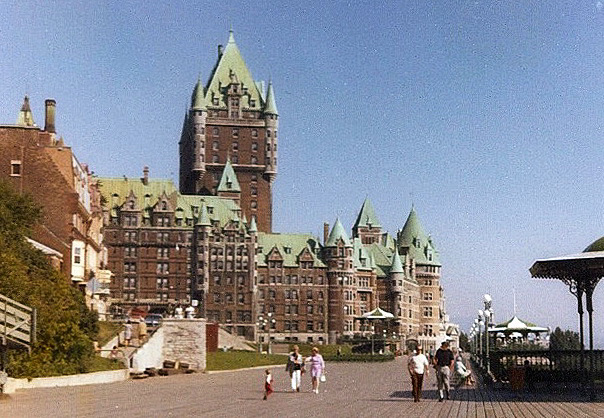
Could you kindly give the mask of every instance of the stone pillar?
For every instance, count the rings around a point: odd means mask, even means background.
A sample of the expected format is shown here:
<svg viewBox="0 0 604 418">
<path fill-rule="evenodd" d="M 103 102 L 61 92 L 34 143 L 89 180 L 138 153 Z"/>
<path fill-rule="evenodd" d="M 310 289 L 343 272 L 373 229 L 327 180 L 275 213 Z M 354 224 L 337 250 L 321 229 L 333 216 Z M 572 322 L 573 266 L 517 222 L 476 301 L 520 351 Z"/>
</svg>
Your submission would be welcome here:
<svg viewBox="0 0 604 418">
<path fill-rule="evenodd" d="M 164 335 L 163 354 L 164 360 L 177 361 L 181 363 L 188 363 L 190 368 L 202 371 L 206 369 L 206 319 L 183 319 L 167 318 L 162 320 L 162 326 Z"/>
</svg>

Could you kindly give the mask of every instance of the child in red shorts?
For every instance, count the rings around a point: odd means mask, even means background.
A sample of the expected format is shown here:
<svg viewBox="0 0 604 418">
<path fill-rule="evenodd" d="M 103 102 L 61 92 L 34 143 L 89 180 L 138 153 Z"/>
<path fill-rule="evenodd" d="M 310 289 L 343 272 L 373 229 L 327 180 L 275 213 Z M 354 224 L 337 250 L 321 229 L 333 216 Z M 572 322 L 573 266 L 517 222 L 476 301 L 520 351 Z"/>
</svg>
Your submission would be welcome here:
<svg viewBox="0 0 604 418">
<path fill-rule="evenodd" d="M 265 372 L 264 393 L 264 395 L 263 400 L 267 400 L 268 396 L 273 392 L 272 384 L 273 386 L 273 380 L 272 375 L 270 369 L 266 369 Z"/>
</svg>

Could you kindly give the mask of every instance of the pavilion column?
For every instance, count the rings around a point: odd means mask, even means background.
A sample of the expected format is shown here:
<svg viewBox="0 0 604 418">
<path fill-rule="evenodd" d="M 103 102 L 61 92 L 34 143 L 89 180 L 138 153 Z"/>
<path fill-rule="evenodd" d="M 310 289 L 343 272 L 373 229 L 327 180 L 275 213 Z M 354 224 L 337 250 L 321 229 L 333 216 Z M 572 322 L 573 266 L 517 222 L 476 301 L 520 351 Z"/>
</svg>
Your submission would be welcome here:
<svg viewBox="0 0 604 418">
<path fill-rule="evenodd" d="M 592 301 L 593 291 L 594 290 L 593 286 L 588 285 L 586 291 L 586 308 L 588 313 L 589 327 L 589 334 L 590 366 L 589 376 L 590 390 L 590 397 L 593 401 L 595 395 L 594 390 L 594 363 L 593 340 L 593 305 Z"/>
<path fill-rule="evenodd" d="M 584 312 L 583 307 L 583 290 L 581 286 L 577 283 L 576 297 L 577 297 L 579 320 L 580 347 L 580 367 L 582 374 L 585 370 L 584 365 L 584 333 L 583 316 Z"/>
</svg>

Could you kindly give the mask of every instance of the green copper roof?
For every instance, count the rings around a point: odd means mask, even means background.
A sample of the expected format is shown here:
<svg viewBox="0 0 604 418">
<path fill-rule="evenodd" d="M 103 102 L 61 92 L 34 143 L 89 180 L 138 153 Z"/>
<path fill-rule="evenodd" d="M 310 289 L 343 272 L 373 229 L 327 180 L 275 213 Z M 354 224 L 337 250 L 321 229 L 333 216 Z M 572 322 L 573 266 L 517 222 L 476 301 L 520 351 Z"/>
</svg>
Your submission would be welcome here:
<svg viewBox="0 0 604 418">
<path fill-rule="evenodd" d="M 266 105 L 264 111 L 264 113 L 278 115 L 277 106 L 276 107 L 275 97 L 273 89 L 272 82 L 269 81 L 266 97 Z"/>
<path fill-rule="evenodd" d="M 375 213 L 375 211 L 369 199 L 370 198 L 366 198 L 363 204 L 356 221 L 353 228 L 372 226 L 370 227 L 381 227 L 380 222 Z"/>
<path fill-rule="evenodd" d="M 240 186 L 230 160 L 227 160 L 222 175 L 219 185 L 217 189 L 218 192 L 241 192 Z"/>
<path fill-rule="evenodd" d="M 289 267 L 298 266 L 298 256 L 307 248 L 312 256 L 314 267 L 326 267 L 322 260 L 320 260 L 312 250 L 316 245 L 316 239 L 310 234 L 271 234 L 260 232 L 258 235 L 258 250 L 257 261 L 259 266 L 266 266 L 266 259 L 271 250 L 276 247 L 284 259 L 284 266 Z"/>
<path fill-rule="evenodd" d="M 17 121 L 17 125 L 22 126 L 26 126 L 30 127 L 35 125 L 32 112 L 30 107 L 29 100 L 28 96 L 25 96 L 23 104 L 18 115 Z"/>
<path fill-rule="evenodd" d="M 411 211 L 403 228 L 399 233 L 397 237 L 397 242 L 399 247 L 406 247 L 410 256 L 415 260 L 417 264 L 432 265 L 440 266 L 439 255 L 434 247 L 431 239 L 424 231 L 414 207 L 412 207 Z"/>
<path fill-rule="evenodd" d="M 247 230 L 251 233 L 254 233 L 258 231 L 256 222 L 255 217 L 252 217 L 251 224 L 250 222 L 249 230 Z"/>
<path fill-rule="evenodd" d="M 192 98 L 192 108 L 195 110 L 206 110 L 206 102 L 205 98 L 203 85 L 201 81 L 201 75 L 200 75 L 196 84 L 194 90 Z"/>
<path fill-rule="evenodd" d="M 249 71 L 235 41 L 232 29 L 229 34 L 229 40 L 226 47 L 218 60 L 206 89 L 206 103 L 211 106 L 226 107 L 225 96 L 222 90 L 235 80 L 242 84 L 242 88 L 248 93 L 242 96 L 241 107 L 248 108 L 261 111 L 263 103 L 261 99 L 261 94 Z M 218 105 L 213 104 L 213 98 L 218 98 Z M 250 100 L 254 100 L 254 106 L 250 105 Z"/>
<path fill-rule="evenodd" d="M 604 237 L 601 237 L 588 246 L 583 252 L 587 252 L 604 251 Z"/>
<path fill-rule="evenodd" d="M 374 243 L 366 246 L 367 250 L 371 255 L 376 268 L 376 272 L 377 276 L 382 278 L 386 277 L 390 269 L 391 263 L 392 251 L 389 249 L 377 243 Z"/>
<path fill-rule="evenodd" d="M 361 242 L 360 238 L 353 238 L 353 265 L 355 269 L 360 270 L 372 270 L 371 262 L 371 258 L 368 251 L 365 247 Z"/>
<path fill-rule="evenodd" d="M 341 238 L 346 246 L 351 246 L 351 243 L 338 217 L 335 224 L 330 233 L 327 242 L 325 243 L 325 247 L 336 246 L 338 242 Z"/>
<path fill-rule="evenodd" d="M 390 273 L 404 273 L 404 271 L 400 257 L 398 253 L 398 251 L 394 251 L 392 259 L 392 265 L 391 263 Z"/>
<path fill-rule="evenodd" d="M 211 222 L 208 215 L 207 208 L 205 203 L 203 203 L 201 208 L 201 212 L 199 217 L 198 218 L 197 225 L 202 226 L 211 226 Z"/>
<path fill-rule="evenodd" d="M 147 186 L 138 178 L 99 178 L 101 195 L 105 198 L 107 206 L 110 210 L 113 217 L 117 214 L 117 209 L 123 205 L 132 191 L 137 201 L 137 206 L 143 213 L 143 217 L 149 217 L 152 212 L 154 206 L 162 195 L 166 194 L 175 212 L 175 217 L 193 222 L 204 224 L 209 220 L 209 222 L 216 221 L 222 227 L 232 220 L 237 218 L 237 214 L 241 209 L 233 200 L 215 196 L 181 195 L 171 180 L 159 180 L 149 179 Z M 205 207 L 208 219 L 203 219 Z"/>
</svg>

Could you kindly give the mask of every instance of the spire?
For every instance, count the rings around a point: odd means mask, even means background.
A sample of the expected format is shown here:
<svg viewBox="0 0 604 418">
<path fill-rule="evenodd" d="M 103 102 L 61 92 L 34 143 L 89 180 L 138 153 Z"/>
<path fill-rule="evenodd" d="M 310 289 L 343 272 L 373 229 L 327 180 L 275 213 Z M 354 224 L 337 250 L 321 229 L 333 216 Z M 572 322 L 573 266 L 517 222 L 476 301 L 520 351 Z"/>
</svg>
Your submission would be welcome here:
<svg viewBox="0 0 604 418">
<path fill-rule="evenodd" d="M 231 73 L 236 74 L 239 82 L 245 90 L 247 88 L 249 108 L 259 111 L 263 108 L 262 93 L 249 71 L 234 39 L 233 31 L 230 30 L 228 42 L 224 50 L 219 55 L 218 60 L 211 74 L 205 94 L 207 104 L 214 106 L 223 108 L 227 106 L 223 92 L 222 87 L 229 85 L 231 82 Z M 217 102 L 212 101 L 217 99 Z"/>
<path fill-rule="evenodd" d="M 422 242 L 427 243 L 427 236 L 424 231 L 418 216 L 415 209 L 413 204 L 405 224 L 400 234 L 397 238 L 397 241 L 405 246 L 412 246 L 415 239 L 420 239 Z"/>
<path fill-rule="evenodd" d="M 364 201 L 354 226 L 354 228 L 370 226 L 373 227 L 381 227 L 380 222 L 376 215 L 373 207 L 368 197 Z"/>
<path fill-rule="evenodd" d="M 275 97 L 272 84 L 272 81 L 269 81 L 267 90 L 266 99 L 266 105 L 264 111 L 265 114 L 271 114 L 278 115 L 277 106 L 276 107 Z"/>
<path fill-rule="evenodd" d="M 24 101 L 17 118 L 17 125 L 22 126 L 34 126 L 35 124 L 33 119 L 33 115 L 30 106 L 29 102 L 29 98 L 27 95 L 24 97 Z"/>
<path fill-rule="evenodd" d="M 252 233 L 256 233 L 258 230 L 257 231 L 257 226 L 256 222 L 255 217 L 252 217 L 252 218 L 248 232 Z"/>
<path fill-rule="evenodd" d="M 240 186 L 229 158 L 225 165 L 219 185 L 217 189 L 218 192 L 241 192 Z"/>
<path fill-rule="evenodd" d="M 192 100 L 192 108 L 195 110 L 206 110 L 206 104 L 203 85 L 201 79 L 201 74 L 199 74 L 197 82 L 194 89 Z"/>
<path fill-rule="evenodd" d="M 200 215 L 198 219 L 197 225 L 200 226 L 211 226 L 211 223 L 208 214 L 208 213 L 205 202 L 204 204 L 203 202 Z"/>
<path fill-rule="evenodd" d="M 395 249 L 391 266 L 390 273 L 404 273 L 404 271 L 400 257 L 397 250 Z"/>
<path fill-rule="evenodd" d="M 333 228 L 330 233 L 327 242 L 325 243 L 325 247 L 336 246 L 338 241 L 341 239 L 344 241 L 345 246 L 351 246 L 350 241 L 345 231 L 345 230 L 340 221 L 339 218 L 337 218 Z"/>
</svg>

